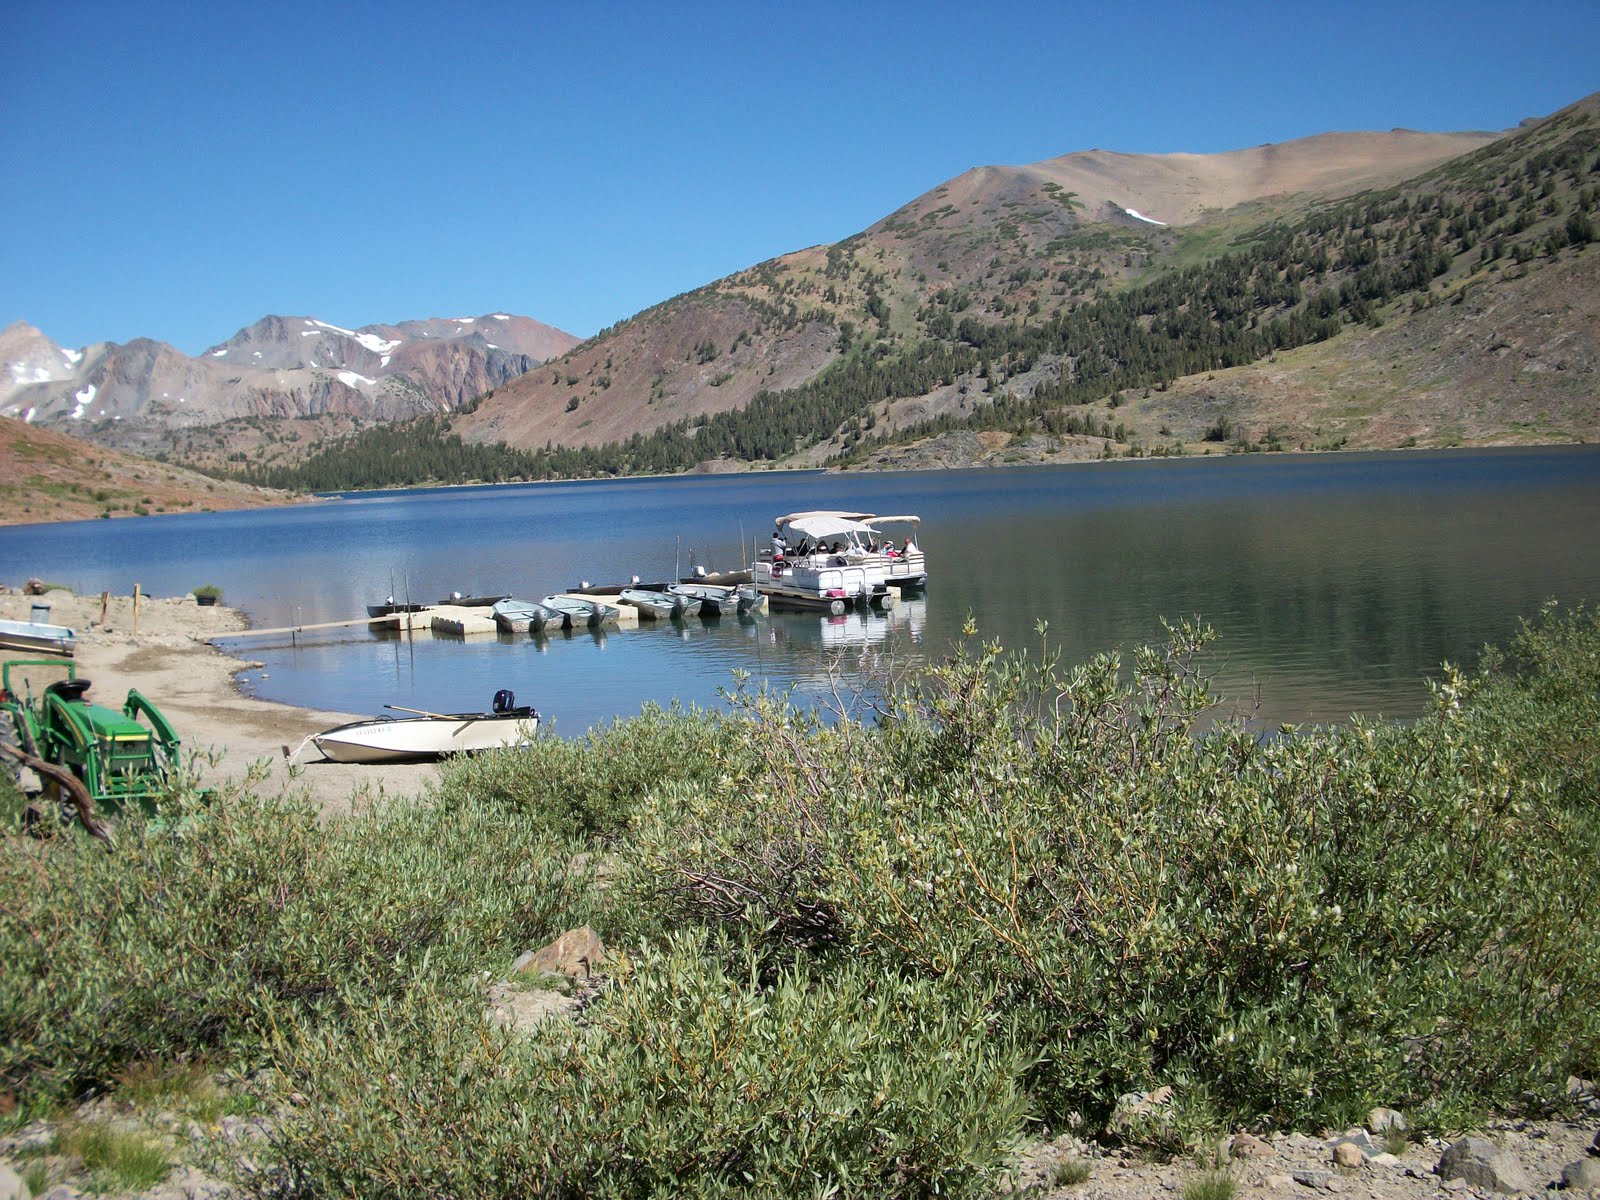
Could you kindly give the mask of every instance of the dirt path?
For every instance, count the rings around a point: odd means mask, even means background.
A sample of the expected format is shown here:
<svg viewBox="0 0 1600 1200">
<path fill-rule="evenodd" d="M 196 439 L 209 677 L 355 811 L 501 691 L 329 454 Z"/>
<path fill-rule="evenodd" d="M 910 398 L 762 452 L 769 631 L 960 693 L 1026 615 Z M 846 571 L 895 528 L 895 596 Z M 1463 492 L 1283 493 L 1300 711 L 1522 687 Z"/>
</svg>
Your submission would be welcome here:
<svg viewBox="0 0 1600 1200">
<path fill-rule="evenodd" d="M 102 616 L 102 600 L 53 590 L 43 597 L 24 595 L 16 585 L 0 590 L 0 617 L 27 621 L 34 602 L 50 604 L 50 622 L 72 627 L 77 633 L 76 670 L 92 682 L 91 697 L 106 705 L 119 705 L 129 688 L 135 687 L 168 716 L 187 750 L 197 753 L 203 783 L 212 787 L 230 779 L 243 779 L 253 769 L 261 774 L 260 789 L 276 792 L 292 786 L 306 790 L 327 814 L 349 811 L 355 797 L 418 794 L 438 777 L 434 764 L 368 766 L 325 762 L 312 745 L 301 749 L 292 767 L 285 762 L 284 747 L 295 751 L 309 734 L 368 714 L 347 714 L 304 709 L 243 696 L 235 684 L 235 675 L 253 664 L 213 649 L 204 639 L 248 627 L 242 613 L 227 607 L 201 607 L 191 598 L 142 599 L 136 625 L 131 597 L 112 597 Z M 0 649 L 0 659 L 44 656 Z"/>
</svg>

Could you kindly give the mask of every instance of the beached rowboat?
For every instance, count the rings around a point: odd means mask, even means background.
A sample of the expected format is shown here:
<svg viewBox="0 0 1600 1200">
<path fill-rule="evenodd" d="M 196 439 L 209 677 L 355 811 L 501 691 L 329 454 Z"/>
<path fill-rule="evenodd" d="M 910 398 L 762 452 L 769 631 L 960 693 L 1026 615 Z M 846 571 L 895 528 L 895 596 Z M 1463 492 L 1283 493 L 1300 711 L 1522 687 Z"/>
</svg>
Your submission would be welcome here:
<svg viewBox="0 0 1600 1200">
<path fill-rule="evenodd" d="M 533 738 L 540 716 L 532 707 L 516 707 L 512 692 L 503 689 L 495 695 L 494 711 L 486 713 L 439 714 L 393 705 L 385 706 L 414 716 L 386 717 L 348 723 L 313 735 L 310 739 L 329 760 L 344 763 L 381 763 L 429 761 L 448 756 L 500 748 L 524 746 Z"/>
</svg>

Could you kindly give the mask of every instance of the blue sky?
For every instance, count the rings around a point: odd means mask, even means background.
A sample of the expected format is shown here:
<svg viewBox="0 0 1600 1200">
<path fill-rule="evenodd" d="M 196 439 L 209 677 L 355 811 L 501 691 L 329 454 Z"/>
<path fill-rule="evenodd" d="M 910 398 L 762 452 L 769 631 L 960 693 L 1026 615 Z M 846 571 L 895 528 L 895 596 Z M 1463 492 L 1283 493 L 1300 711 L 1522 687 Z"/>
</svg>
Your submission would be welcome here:
<svg viewBox="0 0 1600 1200">
<path fill-rule="evenodd" d="M 67 347 L 148 335 L 194 354 L 268 313 L 312 315 L 342 325 L 513 310 L 584 336 L 666 298 L 783 252 L 848 236 L 944 180 L 980 163 L 1020 163 L 1096 147 L 1132 152 L 1217 152 L 1340 129 L 1504 129 L 1600 90 L 1600 6 L 1590 3 L 1052 4 L 587 4 L 117 3 L 0 0 L 0 162 L 0 327 L 24 318 Z"/>
</svg>

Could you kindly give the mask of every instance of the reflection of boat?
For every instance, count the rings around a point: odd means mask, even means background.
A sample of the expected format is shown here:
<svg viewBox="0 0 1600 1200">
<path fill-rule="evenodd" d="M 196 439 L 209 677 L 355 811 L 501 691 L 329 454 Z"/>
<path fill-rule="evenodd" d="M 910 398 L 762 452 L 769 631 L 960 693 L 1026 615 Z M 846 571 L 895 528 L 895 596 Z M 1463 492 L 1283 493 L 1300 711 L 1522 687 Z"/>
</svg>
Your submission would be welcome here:
<svg viewBox="0 0 1600 1200">
<path fill-rule="evenodd" d="M 490 613 L 501 630 L 514 633 L 537 632 L 552 624 L 558 627 L 564 623 L 563 613 L 537 603 L 506 598 L 494 603 Z"/>
<path fill-rule="evenodd" d="M 528 744 L 538 726 L 539 714 L 531 707 L 516 707 L 513 693 L 503 689 L 495 694 L 492 713 L 439 714 L 392 705 L 385 706 L 416 715 L 352 722 L 316 734 L 310 739 L 325 756 L 334 762 L 361 763 L 428 761 L 446 756 Z"/>
<path fill-rule="evenodd" d="M 676 591 L 651 589 L 640 587 L 630 587 L 621 590 L 618 597 L 621 602 L 636 608 L 655 619 L 670 620 L 696 615 L 701 609 L 701 600 Z"/>
<path fill-rule="evenodd" d="M 748 612 L 760 603 L 761 593 L 751 585 L 728 586 L 696 582 L 669 585 L 667 591 L 698 601 L 701 616 L 714 616 L 740 614 Z"/>
<path fill-rule="evenodd" d="M 540 604 L 561 614 L 565 627 L 581 626 L 596 627 L 606 623 L 616 624 L 618 614 L 615 607 L 573 595 L 551 595 L 544 597 Z"/>
<path fill-rule="evenodd" d="M 820 511 L 792 514 L 776 519 L 777 537 L 788 547 L 781 555 L 772 550 L 763 552 L 752 566 L 753 583 L 774 608 L 822 609 L 838 615 L 850 604 L 868 604 L 880 608 L 892 603 L 886 580 L 885 557 L 872 549 L 877 533 L 853 514 Z"/>
<path fill-rule="evenodd" d="M 69 627 L 45 623 L 0 619 L 0 647 L 33 652 L 41 651 L 71 656 L 75 653 L 75 631 Z"/>
</svg>

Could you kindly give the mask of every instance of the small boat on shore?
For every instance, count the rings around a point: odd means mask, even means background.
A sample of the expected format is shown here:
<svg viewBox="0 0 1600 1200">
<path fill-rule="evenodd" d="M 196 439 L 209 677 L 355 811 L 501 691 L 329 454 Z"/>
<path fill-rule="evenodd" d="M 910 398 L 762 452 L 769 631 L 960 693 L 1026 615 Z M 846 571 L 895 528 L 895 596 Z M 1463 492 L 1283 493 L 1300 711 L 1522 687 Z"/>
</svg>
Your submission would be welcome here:
<svg viewBox="0 0 1600 1200">
<path fill-rule="evenodd" d="M 33 652 L 40 651 L 68 656 L 74 655 L 76 643 L 75 631 L 69 627 L 45 623 L 0 619 L 0 648 Z"/>
<path fill-rule="evenodd" d="M 496 602 L 491 609 L 491 615 L 500 631 L 514 633 L 540 633 L 548 627 L 561 627 L 565 621 L 564 614 L 542 604 L 508 598 Z"/>
<path fill-rule="evenodd" d="M 495 694 L 491 713 L 440 714 L 390 704 L 385 707 L 413 715 L 352 722 L 312 735 L 310 739 L 328 760 L 343 763 L 385 763 L 431 761 L 449 756 L 500 748 L 526 746 L 538 728 L 539 714 L 531 707 L 517 707 L 512 691 L 503 689 Z"/>
</svg>

